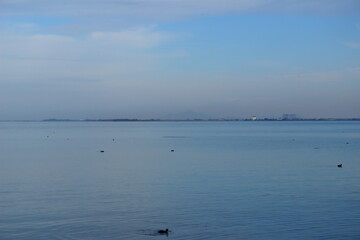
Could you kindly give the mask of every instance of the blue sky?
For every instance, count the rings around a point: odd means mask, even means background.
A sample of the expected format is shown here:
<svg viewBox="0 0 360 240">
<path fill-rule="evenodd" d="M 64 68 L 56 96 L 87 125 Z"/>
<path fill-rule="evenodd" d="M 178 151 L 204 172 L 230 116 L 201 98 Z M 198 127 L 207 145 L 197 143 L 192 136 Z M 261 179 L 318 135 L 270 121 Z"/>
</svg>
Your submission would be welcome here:
<svg viewBox="0 0 360 240">
<path fill-rule="evenodd" d="M 255 115 L 262 117 L 276 117 L 286 113 L 294 113 L 304 117 L 360 117 L 360 2 L 351 0 L 252 0 L 207 0 L 174 0 L 170 1 L 160 0 L 96 0 L 86 1 L 2 0 L 0 6 L 0 119 L 87 118 L 156 118 L 170 114 L 190 110 L 214 117 L 246 118 Z"/>
</svg>

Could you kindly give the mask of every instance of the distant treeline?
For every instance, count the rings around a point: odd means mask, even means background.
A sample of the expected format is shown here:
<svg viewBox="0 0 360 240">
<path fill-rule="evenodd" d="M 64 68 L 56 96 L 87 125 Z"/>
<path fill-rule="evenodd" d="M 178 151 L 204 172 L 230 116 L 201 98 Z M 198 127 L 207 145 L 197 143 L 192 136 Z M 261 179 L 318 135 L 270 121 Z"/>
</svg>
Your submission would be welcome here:
<svg viewBox="0 0 360 240">
<path fill-rule="evenodd" d="M 79 120 L 65 119 L 46 119 L 41 121 L 48 122 L 184 122 L 188 121 L 195 122 L 193 121 L 203 122 L 207 122 L 228 121 L 360 121 L 360 118 L 306 118 L 288 119 L 266 118 L 262 118 L 254 120 L 254 119 L 219 119 L 180 119 L 176 120 L 162 119 L 130 119 L 124 118 L 126 119 L 83 119 Z"/>
</svg>

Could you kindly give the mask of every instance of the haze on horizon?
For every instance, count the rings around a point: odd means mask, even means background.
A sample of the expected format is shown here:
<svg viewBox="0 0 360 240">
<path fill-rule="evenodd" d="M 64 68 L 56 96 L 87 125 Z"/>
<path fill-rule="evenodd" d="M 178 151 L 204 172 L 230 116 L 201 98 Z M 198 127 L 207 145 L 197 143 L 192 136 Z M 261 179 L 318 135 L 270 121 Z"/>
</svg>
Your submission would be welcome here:
<svg viewBox="0 0 360 240">
<path fill-rule="evenodd" d="M 294 113 L 302 117 L 360 117 L 360 1 L 354 0 L 174 0 L 54 0 L 50 1 L 0 0 L 0 120 L 10 120 L 60 118 L 78 119 L 83 118 L 156 118 L 166 115 L 190 110 L 216 118 L 242 118 L 254 115 L 265 117 L 280 116 L 284 113 Z"/>
</svg>

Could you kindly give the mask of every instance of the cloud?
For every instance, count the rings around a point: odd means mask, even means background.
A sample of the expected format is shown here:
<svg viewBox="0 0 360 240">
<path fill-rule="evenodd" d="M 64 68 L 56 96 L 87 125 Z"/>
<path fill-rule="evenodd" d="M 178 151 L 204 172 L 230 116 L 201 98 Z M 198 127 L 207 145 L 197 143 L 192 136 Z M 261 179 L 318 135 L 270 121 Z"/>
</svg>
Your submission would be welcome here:
<svg viewBox="0 0 360 240">
<path fill-rule="evenodd" d="M 344 43 L 346 46 L 357 49 L 360 49 L 360 42 L 348 42 Z"/>
<path fill-rule="evenodd" d="M 24 0 L 2 0 L 0 3 L 0 16 L 23 15 L 51 15 L 64 16 L 87 17 L 121 17 L 128 16 L 152 19 L 171 19 L 202 14 L 246 13 L 278 13 L 343 14 L 360 14 L 360 2 L 357 0 L 131 0 L 119 0 L 115 1 L 111 0 L 79 0 L 75 1 L 71 0 L 51 0 L 53 1 L 39 0 L 28 1 Z"/>
<path fill-rule="evenodd" d="M 153 27 L 149 28 L 145 28 L 141 27 L 143 28 L 138 28 L 116 32 L 94 32 L 89 35 L 91 40 L 105 44 L 113 44 L 132 47 L 139 48 L 149 48 L 154 47 L 164 42 L 170 38 L 170 34 L 154 31 Z"/>
<path fill-rule="evenodd" d="M 41 26 L 41 30 L 59 34 L 69 34 L 76 35 L 87 34 L 91 32 L 107 32 L 110 38 L 110 32 L 117 32 L 121 29 L 147 24 L 160 24 L 166 22 L 177 21 L 201 16 L 214 16 L 230 14 L 255 14 L 300 15 L 322 16 L 337 15 L 360 15 L 360 1 L 356 0 L 115 0 L 53 0 L 49 1 L 45 0 L 0 0 L 0 18 L 5 19 L 13 20 L 19 17 L 25 22 L 33 22 L 37 23 Z"/>
<path fill-rule="evenodd" d="M 284 74 L 278 77 L 287 81 L 294 82 L 298 81 L 303 82 L 317 82 L 321 83 L 330 82 L 334 82 L 357 81 L 358 78 L 359 80 L 360 74 L 360 70 L 359 66 L 354 68 L 349 68 L 333 71 L 324 71 L 306 72 L 296 73 Z"/>
<path fill-rule="evenodd" d="M 24 34 L 4 32 L 0 32 L 0 65 L 1 81 L 17 80 L 38 81 L 56 79 L 80 79 L 81 81 L 94 79 L 109 80 L 120 79 L 124 74 L 144 71 L 153 68 L 160 59 L 167 58 L 170 56 L 165 54 L 161 55 L 151 51 L 175 37 L 165 32 L 158 31 L 154 26 L 146 27 L 134 28 L 116 32 L 96 32 L 90 33 L 86 36 L 81 38 L 70 36 L 51 34 Z M 170 52 L 174 49 L 169 49 L 170 53 L 171 57 L 183 57 L 180 55 L 175 55 Z"/>
<path fill-rule="evenodd" d="M 27 22 L 29 23 L 24 22 L 20 23 L 14 23 L 3 21 L 1 22 L 0 23 L 0 28 L 3 33 L 6 32 L 8 32 L 22 34 L 32 33 L 40 31 L 40 30 L 39 26 L 33 23 Z"/>
</svg>

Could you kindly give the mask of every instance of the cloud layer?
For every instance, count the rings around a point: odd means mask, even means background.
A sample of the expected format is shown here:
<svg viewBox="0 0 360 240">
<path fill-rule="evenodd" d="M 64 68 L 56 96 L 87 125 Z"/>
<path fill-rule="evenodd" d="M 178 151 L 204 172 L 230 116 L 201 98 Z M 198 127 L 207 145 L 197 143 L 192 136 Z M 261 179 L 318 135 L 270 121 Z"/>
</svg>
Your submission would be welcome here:
<svg viewBox="0 0 360 240">
<path fill-rule="evenodd" d="M 78 38 L 70 36 L 50 34 L 24 34 L 4 32 L 0 32 L 0 71 L 2 76 L 0 81 L 4 82 L 9 81 L 47 81 L 58 78 L 75 80 L 79 79 L 94 80 L 98 79 L 104 81 L 120 78 L 122 74 L 130 73 L 135 71 L 139 72 L 145 69 L 151 69 L 159 58 L 159 55 L 152 53 L 152 49 L 174 37 L 167 33 L 159 31 L 153 26 L 145 28 L 145 27 L 127 29 L 122 31 L 114 32 L 92 32 L 82 38 Z"/>
<path fill-rule="evenodd" d="M 119 0 L 115 1 L 111 0 L 54 0 L 50 1 L 42 0 L 35 0 L 31 1 L 23 0 L 2 0 L 0 3 L 0 16 L 8 16 L 15 13 L 19 15 L 45 14 L 53 16 L 67 16 L 98 17 L 105 16 L 109 17 L 114 16 L 130 16 L 155 19 L 172 19 L 201 14 L 247 13 L 279 13 L 322 14 L 354 14 L 358 15 L 360 12 L 360 2 L 357 0 Z"/>
</svg>

